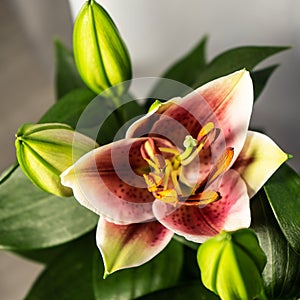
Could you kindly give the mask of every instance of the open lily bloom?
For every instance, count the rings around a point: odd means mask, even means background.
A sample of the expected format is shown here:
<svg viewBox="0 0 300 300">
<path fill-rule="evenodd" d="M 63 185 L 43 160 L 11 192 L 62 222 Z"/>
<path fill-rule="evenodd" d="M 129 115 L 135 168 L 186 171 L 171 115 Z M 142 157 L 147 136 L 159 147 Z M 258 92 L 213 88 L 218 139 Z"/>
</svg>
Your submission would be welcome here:
<svg viewBox="0 0 300 300">
<path fill-rule="evenodd" d="M 251 221 L 249 199 L 255 194 L 278 167 L 287 159 L 287 155 L 268 137 L 259 133 L 248 131 L 253 102 L 253 87 L 249 73 L 244 69 L 208 83 L 182 98 L 176 98 L 158 106 L 130 127 L 125 139 L 97 148 L 84 156 L 62 174 L 62 184 L 72 188 L 77 200 L 83 205 L 100 215 L 97 231 L 97 243 L 103 257 L 107 275 L 119 269 L 141 265 L 157 255 L 170 241 L 174 233 L 194 242 L 201 243 L 223 230 L 231 231 L 250 226 Z"/>
</svg>

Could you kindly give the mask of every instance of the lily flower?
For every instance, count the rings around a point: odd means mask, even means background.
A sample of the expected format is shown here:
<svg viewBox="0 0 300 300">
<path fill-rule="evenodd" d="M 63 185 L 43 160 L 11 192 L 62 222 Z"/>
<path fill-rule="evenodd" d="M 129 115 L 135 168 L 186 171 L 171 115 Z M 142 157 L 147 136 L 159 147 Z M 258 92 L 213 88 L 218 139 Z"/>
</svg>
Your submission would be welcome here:
<svg viewBox="0 0 300 300">
<path fill-rule="evenodd" d="M 249 200 L 288 157 L 270 138 L 262 134 L 248 130 L 253 104 L 253 86 L 249 72 L 241 70 L 207 83 L 185 97 L 172 99 L 155 107 L 145 116 L 134 123 L 127 131 L 126 138 L 98 148 L 86 154 L 61 175 L 62 184 L 73 189 L 74 196 L 80 203 L 100 216 L 96 235 L 97 243 L 105 264 L 105 276 L 117 270 L 140 265 L 150 260 L 166 247 L 175 233 L 197 243 L 201 243 L 223 230 L 232 231 L 250 226 L 251 218 Z"/>
</svg>

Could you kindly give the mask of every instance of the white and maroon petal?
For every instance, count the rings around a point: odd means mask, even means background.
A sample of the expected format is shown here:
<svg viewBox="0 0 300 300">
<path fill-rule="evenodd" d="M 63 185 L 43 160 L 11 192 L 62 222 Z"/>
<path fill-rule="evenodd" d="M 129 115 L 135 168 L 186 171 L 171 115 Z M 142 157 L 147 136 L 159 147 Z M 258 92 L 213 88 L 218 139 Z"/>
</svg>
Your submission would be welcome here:
<svg viewBox="0 0 300 300">
<path fill-rule="evenodd" d="M 278 169 L 280 165 L 288 159 L 288 155 L 281 150 L 270 138 L 263 134 L 249 131 L 247 137 L 246 141 L 242 150 L 234 165 L 233 164 L 233 168 L 239 172 L 246 183 L 247 184 L 248 192 L 250 198 L 258 191 L 274 172 Z"/>
<path fill-rule="evenodd" d="M 191 135 L 196 138 L 201 128 L 209 122 L 213 122 L 215 126 L 221 130 L 217 143 L 212 145 L 212 155 L 216 158 L 228 147 L 233 147 L 235 151 L 233 162 L 235 160 L 242 148 L 245 141 L 253 104 L 253 88 L 252 81 L 249 74 L 246 70 L 236 72 L 209 82 L 183 98 L 177 100 L 162 113 L 159 119 L 154 122 L 152 129 L 148 128 L 149 132 L 159 133 L 170 140 L 177 146 L 181 146 L 184 139 L 187 134 Z"/>
<path fill-rule="evenodd" d="M 225 173 L 222 179 L 222 182 L 220 186 L 219 191 L 224 199 L 221 203 L 217 202 L 213 204 L 216 204 L 215 209 L 220 210 L 221 214 L 224 213 L 224 223 L 220 222 L 218 226 L 219 226 L 219 230 L 223 229 L 227 231 L 233 231 L 237 230 L 241 228 L 249 228 L 251 221 L 251 216 L 249 196 L 248 197 L 246 184 L 237 172 L 233 170 L 229 170 L 229 171 Z"/>
<path fill-rule="evenodd" d="M 97 245 L 101 253 L 105 267 L 105 276 L 121 269 L 139 266 L 147 262 L 163 250 L 171 240 L 173 233 L 167 229 L 157 221 L 139 224 L 122 225 L 118 225 L 108 222 L 102 216 L 99 221 L 96 235 L 97 241 Z"/>
<path fill-rule="evenodd" d="M 127 137 L 136 137 L 148 135 L 158 135 L 169 139 L 176 147 L 181 147 L 184 139 L 186 135 L 192 135 L 195 139 L 202 127 L 209 122 L 213 122 L 215 126 L 221 129 L 221 133 L 218 139 L 218 148 L 216 145 L 212 150 L 212 154 L 215 158 L 219 156 L 226 147 L 233 147 L 235 151 L 233 162 L 236 159 L 244 144 L 252 110 L 253 102 L 253 88 L 252 81 L 249 74 L 246 70 L 236 72 L 209 82 L 183 98 L 172 99 L 133 124 L 127 133 Z"/>
<path fill-rule="evenodd" d="M 246 137 L 251 115 L 253 104 L 253 84 L 249 72 L 242 70 L 236 72 L 212 81 L 200 87 L 193 93 L 185 97 L 184 100 L 188 102 L 197 101 L 198 95 L 201 95 L 199 102 L 204 98 L 213 113 L 211 116 L 208 108 L 204 106 L 205 109 L 198 108 L 198 111 L 193 113 L 199 115 L 200 120 L 205 123 L 212 120 L 216 128 L 220 126 L 221 132 L 220 136 L 218 140 L 223 143 L 222 139 L 225 139 L 225 145 L 222 145 L 222 148 L 227 147 L 233 147 L 235 152 L 233 160 L 234 161 L 243 147 Z"/>
<path fill-rule="evenodd" d="M 153 196 L 147 189 L 142 173 L 148 166 L 140 154 L 140 147 L 147 139 L 126 139 L 96 149 L 86 154 L 72 166 L 62 173 L 61 178 L 62 184 L 72 188 L 75 198 L 83 205 L 100 215 L 104 216 L 109 220 L 116 223 L 123 224 L 135 223 L 153 220 L 152 206 Z"/>
<path fill-rule="evenodd" d="M 245 184 L 237 172 L 233 170 L 230 170 L 224 174 L 218 190 L 222 197 L 220 200 L 201 208 L 197 206 L 181 206 L 176 210 L 169 205 L 156 200 L 153 205 L 154 215 L 164 226 L 189 240 L 196 242 L 201 243 L 220 232 L 222 230 L 226 230 L 230 231 L 245 227 L 249 227 L 251 219 L 250 215 L 249 198 L 247 194 L 247 189 Z"/>
<path fill-rule="evenodd" d="M 140 149 L 142 144 L 146 142 L 148 138 L 139 138 L 137 139 L 124 139 L 98 148 L 88 153 L 81 158 L 72 166 L 62 173 L 61 178 L 62 184 L 72 188 L 75 198 L 83 205 L 98 214 L 103 216 L 108 220 L 117 224 L 128 224 L 149 221 L 153 220 L 152 203 L 154 200 L 153 194 L 149 192 L 143 176 L 145 173 L 149 172 L 149 167 L 147 162 L 142 157 Z M 158 138 L 154 138 L 157 147 L 173 147 L 168 141 Z"/>
</svg>

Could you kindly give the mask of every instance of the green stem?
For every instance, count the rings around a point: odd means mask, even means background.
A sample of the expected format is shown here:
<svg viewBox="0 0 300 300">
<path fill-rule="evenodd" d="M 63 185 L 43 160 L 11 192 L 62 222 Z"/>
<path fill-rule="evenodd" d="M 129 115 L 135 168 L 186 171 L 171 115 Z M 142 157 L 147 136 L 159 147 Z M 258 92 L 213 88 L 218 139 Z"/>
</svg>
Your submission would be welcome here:
<svg viewBox="0 0 300 300">
<path fill-rule="evenodd" d="M 19 165 L 19 163 L 17 162 L 7 170 L 2 173 L 0 177 L 0 184 L 4 183 L 12 174 L 17 168 Z"/>
</svg>

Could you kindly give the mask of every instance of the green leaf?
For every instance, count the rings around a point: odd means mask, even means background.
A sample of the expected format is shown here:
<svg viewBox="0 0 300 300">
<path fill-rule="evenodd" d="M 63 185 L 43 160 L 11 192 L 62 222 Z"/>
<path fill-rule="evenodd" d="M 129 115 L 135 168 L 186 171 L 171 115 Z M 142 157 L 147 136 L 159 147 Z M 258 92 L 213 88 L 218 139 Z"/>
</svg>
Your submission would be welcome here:
<svg viewBox="0 0 300 300">
<path fill-rule="evenodd" d="M 67 243 L 66 243 L 56 246 L 43 249 L 33 250 L 23 250 L 13 251 L 13 253 L 26 258 L 30 260 L 38 262 L 46 265 L 52 262 L 58 256 L 69 247 L 71 246 L 69 245 L 75 241 L 71 241 Z"/>
<path fill-rule="evenodd" d="M 92 272 L 93 256 L 95 249 L 94 232 L 93 232 L 70 244 L 68 248 L 49 265 L 42 273 L 36 281 L 26 297 L 25 300 L 51 300 L 55 299 L 64 300 L 79 300 L 86 299 L 91 300 L 95 299 L 93 294 L 92 279 Z"/>
<path fill-rule="evenodd" d="M 114 140 L 124 138 L 127 130 L 132 123 L 138 118 L 144 116 L 147 112 L 145 108 L 139 105 L 136 101 L 132 101 L 125 98 L 128 96 L 124 96 L 124 99 L 120 99 L 123 104 L 115 110 L 111 109 L 107 111 L 108 117 L 106 118 L 99 131 L 97 139 L 97 142 L 102 145 L 112 142 Z M 109 99 L 106 99 L 107 106 L 109 107 Z M 104 103 L 101 110 L 105 110 Z"/>
<path fill-rule="evenodd" d="M 51 123 L 55 122 L 64 123 L 69 125 L 73 128 L 75 128 L 78 120 L 87 106 L 96 96 L 94 93 L 87 89 L 80 89 L 72 91 L 63 97 L 48 110 L 42 117 L 38 123 Z"/>
<path fill-rule="evenodd" d="M 67 198 L 60 198 L 41 191 L 32 184 L 23 173 L 19 167 L 1 186 L 0 193 L 0 226 L 1 230 L 0 239 L 0 248 L 19 250 L 24 250 L 37 249 L 55 246 L 72 240 L 81 236 L 95 227 L 98 217 L 78 204 L 78 203 L 73 197 Z"/>
<path fill-rule="evenodd" d="M 63 45 L 63 43 L 58 39 L 54 39 L 55 53 L 56 62 L 55 71 L 55 78 L 56 96 L 59 101 L 63 96 L 67 94 L 73 90 L 86 87 L 78 73 L 76 67 L 74 59 L 73 52 Z"/>
<path fill-rule="evenodd" d="M 114 110 L 111 98 L 103 98 L 86 89 L 79 89 L 71 92 L 66 95 L 49 109 L 40 120 L 39 123 L 51 123 L 56 122 L 68 124 L 73 128 L 80 131 L 87 135 L 91 135 L 92 138 L 97 138 L 97 142 L 102 145 L 111 142 L 122 125 L 137 116 L 141 116 L 146 113 L 146 109 L 138 104 L 136 101 L 131 101 L 132 97 L 126 94 L 120 97 L 120 102 L 123 103 L 117 110 Z M 122 128 L 122 132 L 123 134 L 129 126 L 129 122 L 126 127 Z"/>
<path fill-rule="evenodd" d="M 257 234 L 260 244 L 267 257 L 267 263 L 262 274 L 264 279 L 266 294 L 272 299 L 285 299 L 300 296 L 300 292 L 299 288 L 300 284 L 300 258 L 292 249 L 282 233 L 273 213 L 263 188 L 251 201 L 252 221 L 251 226 Z"/>
<path fill-rule="evenodd" d="M 104 270 L 98 254 L 94 263 L 94 288 L 96 299 L 103 300 L 101 299 L 110 300 L 116 299 L 121 300 L 131 300 L 154 291 L 175 285 L 179 277 L 182 266 L 183 258 L 183 246 L 173 240 L 159 255 L 147 263 L 139 267 L 119 271 L 109 276 L 104 281 L 101 277 Z"/>
<path fill-rule="evenodd" d="M 212 80 L 217 78 L 231 73 L 238 70 L 245 68 L 250 71 L 258 64 L 265 59 L 282 51 L 289 49 L 289 47 L 278 47 L 256 46 L 243 46 L 245 47 L 240 47 L 229 50 L 221 54 L 211 61 L 199 75 L 195 81 L 195 84 L 191 87 L 195 88 L 204 84 Z"/>
<path fill-rule="evenodd" d="M 195 89 L 204 84 L 219 77 L 227 75 L 235 71 L 245 68 L 250 71 L 259 63 L 269 57 L 282 51 L 289 49 L 289 47 L 271 47 L 263 46 L 259 47 L 255 46 L 248 46 L 231 49 L 224 52 L 208 63 L 206 61 L 206 49 L 207 37 L 204 37 L 196 47 L 185 56 L 168 69 L 162 76 L 162 77 L 171 79 L 183 84 L 174 85 L 165 80 L 159 80 L 149 95 L 164 95 L 165 99 L 166 99 L 178 96 L 183 96 L 189 91 L 188 87 Z M 255 99 L 259 96 L 272 73 L 276 68 L 276 66 L 271 66 L 261 70 L 252 72 L 254 84 Z"/>
<path fill-rule="evenodd" d="M 181 283 L 182 282 L 186 282 L 192 280 L 198 280 L 200 283 L 201 281 L 200 273 L 197 261 L 197 251 L 192 249 L 188 246 L 184 246 L 184 259 L 183 266 L 180 278 Z M 199 248 L 199 243 L 198 246 Z"/>
<path fill-rule="evenodd" d="M 300 220 L 299 216 L 300 208 L 300 176 L 290 167 L 286 163 L 280 167 L 280 168 L 270 179 L 265 186 L 265 190 L 275 216 L 283 233 L 290 244 L 295 251 L 300 255 Z"/>
<path fill-rule="evenodd" d="M 161 77 L 171 79 L 177 81 L 186 85 L 190 87 L 195 85 L 195 82 L 199 75 L 203 70 L 206 65 L 206 51 L 207 37 L 204 37 L 190 52 L 178 61 L 165 72 Z M 164 80 L 160 80 L 153 89 L 156 93 L 160 94 L 164 94 L 167 90 L 170 94 L 167 96 L 170 98 L 178 96 L 182 93 L 181 92 L 173 89 L 168 90 L 168 82 Z"/>
<path fill-rule="evenodd" d="M 145 107 L 141 106 L 137 101 L 132 100 L 128 101 L 127 99 L 128 102 L 124 104 L 124 105 L 120 107 L 123 112 L 124 116 L 124 123 L 136 118 L 137 117 L 141 117 L 148 112 Z"/>
<path fill-rule="evenodd" d="M 105 280 L 101 278 L 103 271 L 103 266 L 99 256 L 99 252 L 95 245 L 94 236 L 94 231 L 78 240 L 70 243 L 63 253 L 50 263 L 34 284 L 32 288 L 25 299 L 27 300 L 52 299 L 78 300 L 85 299 L 103 299 L 107 300 L 114 299 L 122 300 L 127 299 L 134 299 L 147 293 L 172 286 L 176 283 L 181 270 L 182 260 L 182 246 L 176 242 L 172 242 L 162 253 L 148 263 L 140 267 L 124 270 L 116 273 L 110 276 Z M 94 294 L 93 291 L 93 283 L 94 285 Z"/>
<path fill-rule="evenodd" d="M 196 281 L 192 281 L 184 284 L 178 285 L 178 286 L 162 290 L 137 298 L 137 300 L 171 300 L 169 299 L 176 300 L 184 300 L 188 299 L 203 300 L 216 300 L 220 298 L 213 293 L 206 289 L 200 282 Z"/>
<path fill-rule="evenodd" d="M 259 97 L 268 81 L 270 77 L 277 68 L 280 65 L 272 65 L 272 66 L 259 70 L 251 72 L 251 76 L 253 81 L 254 91 L 254 98 L 255 100 Z"/>
<path fill-rule="evenodd" d="M 206 65 L 206 45 L 208 39 L 206 35 L 191 51 L 168 70 L 163 75 L 163 77 L 179 81 L 189 86 L 191 86 L 195 83 L 195 79 L 200 71 L 203 70 Z"/>
<path fill-rule="evenodd" d="M 77 245 L 79 239 L 83 239 L 85 237 L 81 237 L 79 238 L 60 245 L 46 248 L 45 249 L 29 250 L 21 250 L 13 251 L 13 253 L 31 260 L 47 265 L 53 262 L 60 255 L 68 249 L 71 249 Z M 86 234 L 89 235 L 90 233 Z"/>
</svg>

